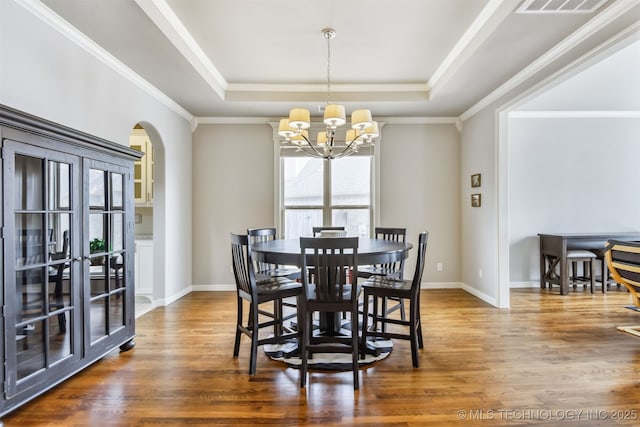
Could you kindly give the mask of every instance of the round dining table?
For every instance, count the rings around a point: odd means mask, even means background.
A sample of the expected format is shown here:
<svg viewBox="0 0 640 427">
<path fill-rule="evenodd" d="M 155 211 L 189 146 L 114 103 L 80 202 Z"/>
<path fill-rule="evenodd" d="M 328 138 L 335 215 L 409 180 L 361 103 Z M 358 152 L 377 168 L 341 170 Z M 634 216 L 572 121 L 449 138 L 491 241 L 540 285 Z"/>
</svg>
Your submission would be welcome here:
<svg viewBox="0 0 640 427">
<path fill-rule="evenodd" d="M 413 245 L 407 242 L 397 242 L 388 240 L 360 237 L 358 247 L 358 265 L 369 265 L 390 263 L 399 261 L 408 257 L 409 252 Z M 279 239 L 251 244 L 251 255 L 256 261 L 279 265 L 290 265 L 301 266 L 300 258 L 301 252 L 299 239 Z M 324 312 L 321 316 L 320 328 L 327 334 L 339 334 L 340 324 L 338 313 L 330 314 Z"/>
<path fill-rule="evenodd" d="M 379 239 L 360 237 L 358 247 L 358 265 L 369 265 L 389 263 L 399 261 L 408 257 L 409 251 L 413 246 L 410 242 L 398 242 Z M 280 265 L 295 265 L 300 267 L 300 244 L 299 239 L 280 239 L 269 241 L 256 243 L 251 246 L 252 257 L 257 261 Z"/>
</svg>

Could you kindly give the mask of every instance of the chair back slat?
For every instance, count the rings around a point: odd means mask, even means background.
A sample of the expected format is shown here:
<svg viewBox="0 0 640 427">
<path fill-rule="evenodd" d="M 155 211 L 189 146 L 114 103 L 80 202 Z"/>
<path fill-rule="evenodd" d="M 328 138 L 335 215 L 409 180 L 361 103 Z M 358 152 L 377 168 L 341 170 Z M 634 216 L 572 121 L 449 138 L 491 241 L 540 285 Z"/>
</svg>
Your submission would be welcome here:
<svg viewBox="0 0 640 427">
<path fill-rule="evenodd" d="M 631 242 L 616 240 L 610 240 L 605 247 L 605 259 L 614 281 L 626 287 L 631 295 L 633 303 L 636 307 L 640 307 L 640 242 Z"/>
<path fill-rule="evenodd" d="M 629 242 L 612 240 L 608 242 L 607 249 L 605 256 L 609 265 L 609 268 L 616 282 L 629 285 L 634 288 L 637 292 L 640 291 L 640 242 Z"/>
<path fill-rule="evenodd" d="M 388 227 L 375 227 L 374 234 L 376 239 L 380 239 L 404 243 L 406 240 L 406 228 Z M 378 265 L 379 267 L 388 272 L 388 275 L 398 279 L 403 279 L 404 271 L 404 257 L 401 260 Z"/>
<path fill-rule="evenodd" d="M 345 231 L 345 227 L 343 226 L 313 226 L 312 229 L 312 233 L 313 237 L 318 237 L 321 233 L 323 231 Z"/>
<path fill-rule="evenodd" d="M 271 241 L 276 239 L 276 228 L 268 227 L 266 228 L 250 228 L 247 230 L 248 238 L 249 250 L 251 250 L 251 245 L 258 243 Z M 272 265 L 268 263 L 254 260 L 255 273 L 263 273 L 269 271 L 272 267 Z"/>
<path fill-rule="evenodd" d="M 358 250 L 358 237 L 338 238 L 310 238 L 300 237 L 302 277 L 304 287 L 307 291 L 311 282 L 315 288 L 315 295 L 314 300 L 322 302 L 347 302 L 357 298 L 356 292 L 351 292 L 352 288 L 351 279 L 357 268 Z M 313 278 L 309 277 L 312 273 Z"/>
<path fill-rule="evenodd" d="M 248 235 L 244 234 L 237 234 L 231 233 L 231 245 L 233 272 L 237 287 L 238 292 L 242 292 L 253 298 L 256 294 L 254 270 L 252 264 L 248 241 Z"/>
<path fill-rule="evenodd" d="M 416 262 L 415 270 L 412 282 L 412 292 L 419 292 L 424 270 L 425 263 L 426 259 L 426 251 L 428 239 L 428 232 L 424 231 L 419 234 L 418 250 Z"/>
</svg>

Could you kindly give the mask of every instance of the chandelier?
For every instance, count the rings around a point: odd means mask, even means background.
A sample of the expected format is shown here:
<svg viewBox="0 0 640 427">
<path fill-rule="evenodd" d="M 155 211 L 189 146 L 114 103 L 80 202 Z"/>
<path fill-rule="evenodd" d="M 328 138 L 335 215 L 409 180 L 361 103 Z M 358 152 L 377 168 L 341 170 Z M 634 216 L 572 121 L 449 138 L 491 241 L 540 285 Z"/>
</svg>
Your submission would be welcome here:
<svg viewBox="0 0 640 427">
<path fill-rule="evenodd" d="M 302 151 L 311 156 L 326 159 L 336 159 L 350 155 L 358 151 L 359 146 L 371 145 L 373 139 L 379 136 L 377 121 L 373 121 L 369 110 L 362 109 L 353 111 L 351 117 L 351 129 L 347 130 L 345 139 L 338 142 L 336 132 L 338 128 L 346 123 L 345 109 L 343 105 L 334 104 L 330 102 L 331 86 L 330 70 L 331 54 L 330 42 L 336 35 L 335 29 L 326 28 L 321 31 L 323 36 L 327 41 L 327 101 L 324 111 L 324 122 L 326 130 L 318 133 L 315 144 L 309 139 L 310 113 L 307 109 L 299 108 L 290 109 L 289 119 L 280 119 L 278 133 L 283 139 L 282 144 L 296 146 L 298 151 Z"/>
</svg>

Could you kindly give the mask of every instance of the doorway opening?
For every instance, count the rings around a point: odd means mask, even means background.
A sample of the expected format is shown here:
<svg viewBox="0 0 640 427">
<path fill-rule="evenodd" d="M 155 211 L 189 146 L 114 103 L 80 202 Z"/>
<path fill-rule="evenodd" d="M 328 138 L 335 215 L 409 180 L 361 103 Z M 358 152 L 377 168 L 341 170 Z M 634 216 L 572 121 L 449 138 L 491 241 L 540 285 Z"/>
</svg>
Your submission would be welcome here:
<svg viewBox="0 0 640 427">
<path fill-rule="evenodd" d="M 129 147 L 144 153 L 141 159 L 134 163 L 134 206 L 135 210 L 134 221 L 135 243 L 135 261 L 134 265 L 136 318 L 153 308 L 153 257 L 153 217 L 154 209 L 153 205 L 154 197 L 154 154 L 152 142 L 144 127 L 138 123 L 134 127 L 129 136 Z"/>
</svg>

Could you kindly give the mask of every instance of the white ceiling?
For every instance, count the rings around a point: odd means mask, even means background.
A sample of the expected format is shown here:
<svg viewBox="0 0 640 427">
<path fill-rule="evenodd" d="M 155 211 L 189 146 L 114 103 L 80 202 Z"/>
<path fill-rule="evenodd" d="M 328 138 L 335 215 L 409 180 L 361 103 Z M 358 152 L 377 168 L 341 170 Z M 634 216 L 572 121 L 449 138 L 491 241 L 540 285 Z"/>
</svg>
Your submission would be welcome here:
<svg viewBox="0 0 640 427">
<path fill-rule="evenodd" d="M 600 6 L 591 13 L 514 13 L 524 0 L 128 0 L 42 0 L 42 3 L 195 117 L 282 117 L 294 106 L 309 108 L 314 116 L 327 101 L 327 43 L 320 34 L 323 27 L 335 28 L 337 35 L 331 42 L 331 100 L 345 104 L 348 112 L 360 108 L 369 108 L 375 117 L 458 117 L 505 86 L 531 85 L 623 31 L 638 31 L 640 19 L 640 0 L 525 0 L 535 5 Z"/>
</svg>

